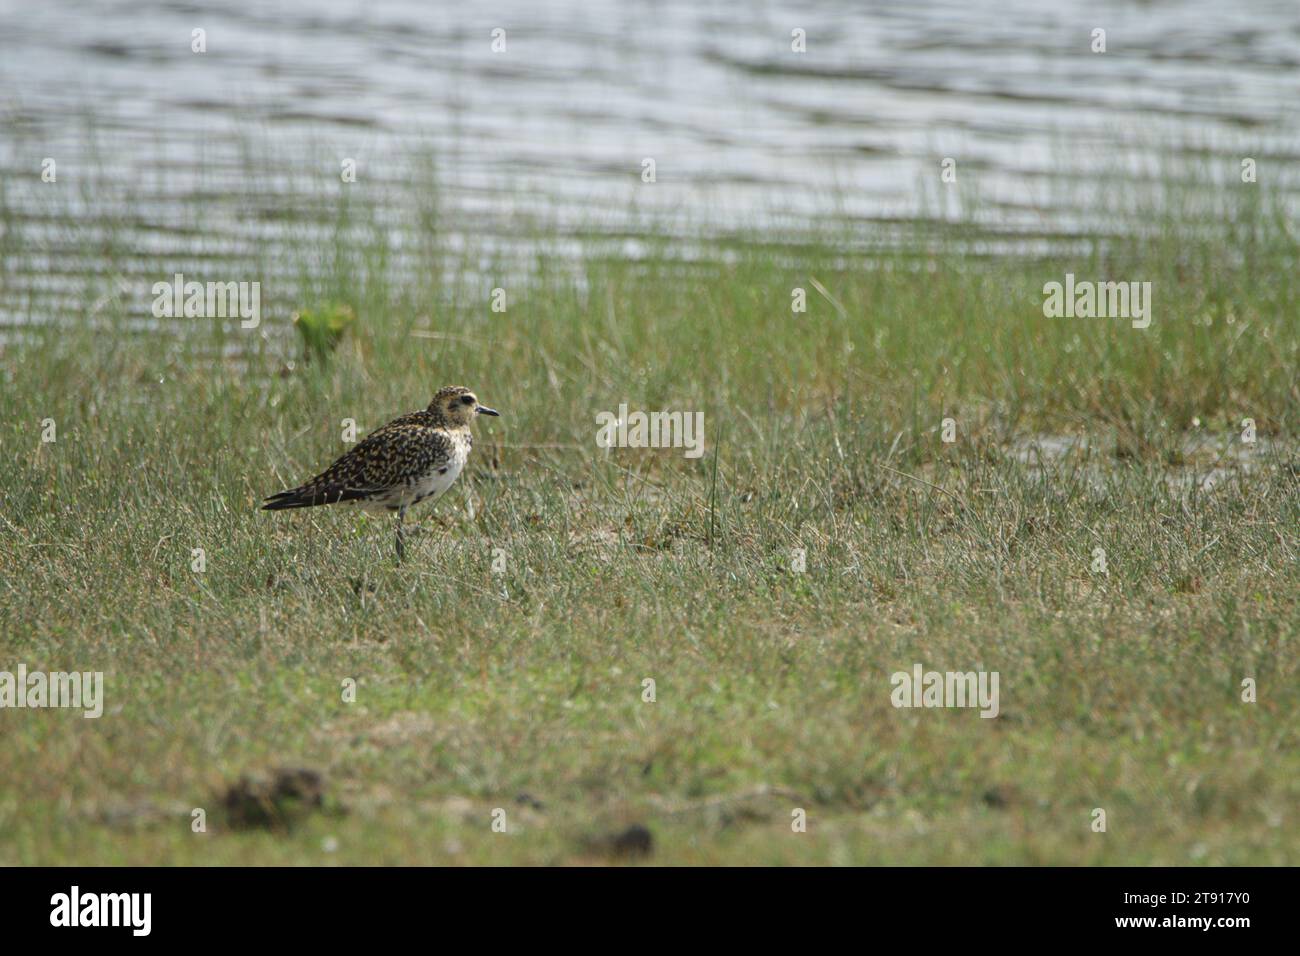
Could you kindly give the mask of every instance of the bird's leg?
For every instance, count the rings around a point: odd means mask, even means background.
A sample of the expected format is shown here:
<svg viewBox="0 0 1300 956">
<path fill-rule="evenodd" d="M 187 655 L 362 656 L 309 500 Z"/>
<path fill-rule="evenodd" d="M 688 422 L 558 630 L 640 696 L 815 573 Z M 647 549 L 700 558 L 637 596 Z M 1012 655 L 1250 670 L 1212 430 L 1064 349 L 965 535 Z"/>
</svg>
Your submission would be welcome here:
<svg viewBox="0 0 1300 956">
<path fill-rule="evenodd" d="M 403 561 L 405 552 L 404 541 L 403 526 L 406 510 L 406 506 L 402 506 L 399 510 L 396 537 L 396 550 L 399 563 Z"/>
</svg>

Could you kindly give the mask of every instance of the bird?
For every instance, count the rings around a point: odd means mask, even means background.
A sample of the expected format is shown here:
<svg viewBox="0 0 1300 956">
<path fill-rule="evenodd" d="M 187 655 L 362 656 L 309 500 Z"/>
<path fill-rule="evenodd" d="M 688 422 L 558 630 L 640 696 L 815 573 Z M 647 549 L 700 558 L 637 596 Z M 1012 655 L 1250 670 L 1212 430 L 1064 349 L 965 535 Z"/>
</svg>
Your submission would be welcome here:
<svg viewBox="0 0 1300 956">
<path fill-rule="evenodd" d="M 466 462 L 472 447 L 471 425 L 478 415 L 500 416 L 498 411 L 480 404 L 474 392 L 462 386 L 449 386 L 439 389 L 426 409 L 401 415 L 370 434 L 319 474 L 302 484 L 267 497 L 261 509 L 272 511 L 352 502 L 369 512 L 397 514 L 396 552 L 399 563 L 405 559 L 404 528 L 407 509 L 426 500 L 436 500 L 455 482 Z"/>
</svg>

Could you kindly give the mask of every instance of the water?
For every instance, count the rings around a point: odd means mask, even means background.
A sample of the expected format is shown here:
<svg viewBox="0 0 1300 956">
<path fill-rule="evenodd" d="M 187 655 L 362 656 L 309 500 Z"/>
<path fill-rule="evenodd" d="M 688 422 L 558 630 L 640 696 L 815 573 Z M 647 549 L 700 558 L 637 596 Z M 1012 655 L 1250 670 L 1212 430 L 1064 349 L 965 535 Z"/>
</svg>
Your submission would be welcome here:
<svg viewBox="0 0 1300 956">
<path fill-rule="evenodd" d="M 1097 200 L 1166 176 L 1170 159 L 1194 157 L 1229 184 L 1245 155 L 1258 160 L 1262 186 L 1295 172 L 1300 154 L 1300 4 L 1293 0 L 1102 2 L 1091 0 L 812 0 L 806 3 L 568 0 L 441 4 L 417 0 L 247 0 L 200 4 L 141 0 L 0 0 L 0 171 L 12 223 L 5 255 L 0 323 L 11 325 L 88 312 L 83 277 L 107 271 L 86 248 L 88 235 L 114 245 L 116 274 L 97 276 L 99 296 L 159 257 L 194 270 L 275 240 L 291 226 L 327 229 L 342 162 L 355 159 L 358 191 L 401 204 L 411 154 L 433 153 L 447 237 L 485 237 L 508 249 L 525 221 L 542 221 L 557 233 L 635 233 L 646 226 L 718 234 L 760 221 L 791 235 L 832 215 L 890 226 L 958 214 L 973 190 L 981 225 L 995 237 L 1058 236 L 1115 226 Z M 940 184 L 940 161 L 955 158 L 959 190 Z M 58 184 L 39 181 L 46 156 L 57 160 Z M 1092 53 L 1092 30 L 1105 28 L 1107 53 Z M 195 28 L 206 30 L 207 53 L 190 50 Z M 806 31 L 806 53 L 791 51 L 794 29 Z M 655 183 L 641 181 L 646 158 L 655 160 Z M 505 30 L 505 51 L 491 49 L 495 28 Z M 60 190 L 56 215 L 47 190 Z"/>
</svg>

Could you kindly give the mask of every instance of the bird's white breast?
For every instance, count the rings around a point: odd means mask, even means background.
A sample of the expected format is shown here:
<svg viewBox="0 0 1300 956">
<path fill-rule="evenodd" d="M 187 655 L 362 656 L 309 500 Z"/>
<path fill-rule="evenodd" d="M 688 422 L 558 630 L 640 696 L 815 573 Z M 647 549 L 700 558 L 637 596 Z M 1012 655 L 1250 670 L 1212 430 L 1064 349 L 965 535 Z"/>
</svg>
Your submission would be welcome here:
<svg viewBox="0 0 1300 956">
<path fill-rule="evenodd" d="M 449 460 L 442 469 L 437 469 L 419 479 L 413 490 L 412 499 L 434 500 L 442 495 L 455 481 L 465 465 L 468 455 L 468 449 L 461 443 L 457 443 Z"/>
</svg>

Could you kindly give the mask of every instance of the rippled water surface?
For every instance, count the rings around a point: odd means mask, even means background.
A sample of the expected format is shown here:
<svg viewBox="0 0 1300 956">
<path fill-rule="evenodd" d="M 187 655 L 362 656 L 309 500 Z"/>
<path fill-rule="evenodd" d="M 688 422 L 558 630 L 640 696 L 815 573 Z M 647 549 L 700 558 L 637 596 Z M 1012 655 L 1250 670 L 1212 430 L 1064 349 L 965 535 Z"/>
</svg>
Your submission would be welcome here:
<svg viewBox="0 0 1300 956">
<path fill-rule="evenodd" d="M 543 221 L 554 233 L 635 232 L 647 225 L 708 234 L 760 221 L 790 233 L 831 215 L 895 225 L 954 214 L 958 196 L 979 195 L 976 215 L 991 233 L 1060 235 L 1112 225 L 1094 215 L 1098 195 L 1159 180 L 1173 159 L 1192 158 L 1228 179 L 1244 155 L 1256 158 L 1263 177 L 1297 166 L 1300 93 L 1300 4 L 1293 0 L 1097 2 L 1090 0 L 812 0 L 808 3 L 548 0 L 446 4 L 403 0 L 248 0 L 205 3 L 0 0 L 0 163 L 7 227 L 0 321 L 40 321 L 85 301 L 74 278 L 98 271 L 94 242 L 111 243 L 128 277 L 133 256 L 166 256 L 193 267 L 273 239 L 287 226 L 327 225 L 343 160 L 356 160 L 357 185 L 374 202 L 407 203 L 412 155 L 434 156 L 442 227 L 449 236 L 488 236 L 508 246 L 524 221 Z M 945 193 L 938 176 L 943 157 L 955 158 L 962 191 Z M 57 160 L 58 187 L 39 180 L 44 158 Z M 206 30 L 207 53 L 190 51 L 195 28 Z M 1106 53 L 1091 51 L 1096 28 L 1106 30 Z M 793 30 L 806 33 L 806 53 L 791 50 Z M 655 160 L 655 184 L 640 179 L 646 158 Z M 491 49 L 497 28 L 504 30 L 505 50 Z"/>
</svg>

